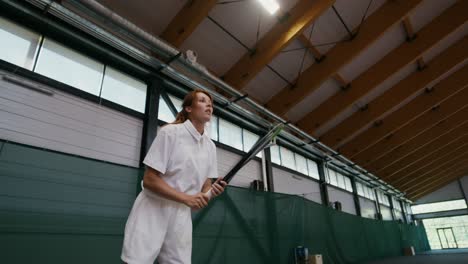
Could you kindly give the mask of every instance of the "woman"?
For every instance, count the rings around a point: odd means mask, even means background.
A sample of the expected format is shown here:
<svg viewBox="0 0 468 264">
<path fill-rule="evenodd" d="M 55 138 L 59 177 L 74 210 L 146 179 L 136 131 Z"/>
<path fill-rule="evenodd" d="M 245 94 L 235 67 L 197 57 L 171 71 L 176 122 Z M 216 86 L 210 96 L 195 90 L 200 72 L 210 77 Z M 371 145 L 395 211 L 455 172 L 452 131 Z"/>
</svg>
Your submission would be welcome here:
<svg viewBox="0 0 468 264">
<path fill-rule="evenodd" d="M 223 192 L 226 183 L 218 179 L 212 186 L 210 178 L 217 178 L 216 147 L 204 130 L 206 123 L 210 121 L 213 109 L 211 95 L 202 90 L 195 90 L 185 96 L 182 110 L 177 116 L 175 122 L 161 128 L 157 135 L 144 160 L 146 168 L 143 180 L 143 189 L 136 199 L 126 224 L 123 249 L 121 257 L 124 262 L 129 264 L 144 263 L 152 264 L 157 257 L 159 264 L 178 263 L 191 263 L 192 236 L 191 209 L 200 209 L 208 205 L 211 196 L 218 196 Z M 211 195 L 204 194 L 211 190 Z"/>
</svg>

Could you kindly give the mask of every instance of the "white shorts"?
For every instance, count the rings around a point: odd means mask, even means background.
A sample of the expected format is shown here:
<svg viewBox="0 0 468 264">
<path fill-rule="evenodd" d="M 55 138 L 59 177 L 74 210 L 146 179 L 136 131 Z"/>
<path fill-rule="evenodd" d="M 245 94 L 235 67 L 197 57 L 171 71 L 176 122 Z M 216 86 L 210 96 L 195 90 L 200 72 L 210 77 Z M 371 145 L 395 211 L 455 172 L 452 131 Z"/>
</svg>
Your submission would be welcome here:
<svg viewBox="0 0 468 264">
<path fill-rule="evenodd" d="M 153 264 L 157 257 L 159 264 L 191 264 L 192 239 L 192 232 L 191 209 L 183 204 L 163 198 L 148 190 L 143 190 L 136 199 L 126 224 L 121 259 L 128 264 Z"/>
</svg>

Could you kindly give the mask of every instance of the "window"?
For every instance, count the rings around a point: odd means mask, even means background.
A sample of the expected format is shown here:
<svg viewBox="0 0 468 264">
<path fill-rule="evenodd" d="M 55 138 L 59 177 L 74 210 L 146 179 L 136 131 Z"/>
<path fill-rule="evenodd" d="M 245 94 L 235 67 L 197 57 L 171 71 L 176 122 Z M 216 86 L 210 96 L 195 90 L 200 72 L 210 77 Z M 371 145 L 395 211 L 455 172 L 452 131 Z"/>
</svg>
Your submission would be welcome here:
<svg viewBox="0 0 468 264">
<path fill-rule="evenodd" d="M 247 130 L 244 129 L 242 130 L 243 134 L 243 146 L 244 152 L 246 152 L 250 151 L 253 145 L 258 141 L 259 137 L 259 136 Z M 262 153 L 262 151 L 261 151 L 255 155 L 258 157 L 261 157 Z"/>
<path fill-rule="evenodd" d="M 384 193 L 380 190 L 378 190 L 379 200 L 380 203 L 384 205 L 387 205 L 386 201 L 386 197 Z"/>
<path fill-rule="evenodd" d="M 175 116 L 174 116 L 166 103 L 162 97 L 159 98 L 158 118 L 158 119 L 163 121 L 166 122 L 172 122 L 175 120 Z"/>
<path fill-rule="evenodd" d="M 212 140 L 218 141 L 218 117 L 213 115 L 210 121 L 210 123 L 209 134 Z"/>
<path fill-rule="evenodd" d="M 331 185 L 336 186 L 343 189 L 348 191 L 353 192 L 353 190 L 351 180 L 349 177 L 342 174 L 334 170 L 330 169 L 328 169 L 328 177 L 327 182 Z M 361 187 L 361 191 L 360 195 L 364 196 L 362 192 L 362 185 L 360 185 Z"/>
<path fill-rule="evenodd" d="M 40 35 L 28 30 L 0 17 L 0 48 L 3 52 L 0 53 L 0 59 L 27 69 L 32 71 L 35 56 L 37 52 Z"/>
<path fill-rule="evenodd" d="M 49 39 L 45 39 L 41 50 L 39 56 L 35 71 L 41 74 L 79 89 L 88 93 L 98 96 L 100 95 L 101 82 L 104 68 L 104 65 L 81 54 L 59 44 Z"/>
<path fill-rule="evenodd" d="M 353 192 L 352 183 L 350 178 L 346 176 L 344 176 L 345 184 L 345 189 L 351 192 Z"/>
<path fill-rule="evenodd" d="M 280 147 L 281 163 L 282 166 L 295 170 L 296 170 L 296 166 L 294 158 L 294 153 L 288 149 L 284 148 L 285 147 Z"/>
<path fill-rule="evenodd" d="M 434 212 L 447 211 L 454 210 L 463 209 L 467 208 L 467 205 L 464 199 L 460 199 L 460 200 L 447 201 L 441 202 L 422 204 L 418 205 L 414 205 L 409 208 L 413 209 L 407 213 L 410 214 L 412 210 L 415 214 L 429 213 Z"/>
<path fill-rule="evenodd" d="M 332 185 L 337 186 L 337 181 L 336 172 L 332 170 L 329 169 L 328 171 L 329 183 Z"/>
<path fill-rule="evenodd" d="M 343 175 L 337 172 L 335 172 L 337 177 L 337 186 L 343 189 L 345 189 L 345 184 L 344 180 Z"/>
<path fill-rule="evenodd" d="M 402 211 L 401 208 L 400 202 L 394 197 L 392 197 L 393 201 L 393 205 L 394 209 L 400 211 L 400 212 Z"/>
<path fill-rule="evenodd" d="M 146 97 L 147 86 L 145 83 L 118 71 L 110 67 L 106 67 L 102 86 L 101 97 L 108 100 L 124 106 L 142 113 L 145 113 Z"/>
<path fill-rule="evenodd" d="M 357 183 L 357 190 L 359 195 L 372 200 L 375 200 L 375 193 L 373 189 L 366 185 L 361 183 Z"/>
<path fill-rule="evenodd" d="M 369 188 L 370 195 L 370 199 L 374 200 L 375 202 L 376 198 L 375 192 L 373 188 Z"/>
<path fill-rule="evenodd" d="M 174 106 L 179 113 L 182 109 L 182 107 L 183 101 L 180 99 L 171 95 L 169 95 L 169 97 L 171 100 Z"/>
<path fill-rule="evenodd" d="M 296 162 L 297 171 L 303 174 L 308 175 L 307 162 L 306 158 L 296 153 L 294 153 L 295 158 Z"/>
<path fill-rule="evenodd" d="M 357 182 L 356 185 L 358 195 L 363 196 L 364 196 L 363 185 L 359 182 Z"/>
<path fill-rule="evenodd" d="M 233 124 L 223 119 L 219 119 L 219 141 L 224 144 L 228 145 L 240 150 L 243 150 L 242 134 L 242 130 L 240 127 Z"/>
<path fill-rule="evenodd" d="M 318 166 L 317 163 L 309 159 L 307 159 L 308 175 L 311 176 L 311 177 L 319 180 L 320 179 L 318 170 Z"/>
<path fill-rule="evenodd" d="M 279 152 L 279 146 L 275 145 L 270 147 L 271 158 L 271 162 L 280 165 L 281 163 Z"/>
</svg>

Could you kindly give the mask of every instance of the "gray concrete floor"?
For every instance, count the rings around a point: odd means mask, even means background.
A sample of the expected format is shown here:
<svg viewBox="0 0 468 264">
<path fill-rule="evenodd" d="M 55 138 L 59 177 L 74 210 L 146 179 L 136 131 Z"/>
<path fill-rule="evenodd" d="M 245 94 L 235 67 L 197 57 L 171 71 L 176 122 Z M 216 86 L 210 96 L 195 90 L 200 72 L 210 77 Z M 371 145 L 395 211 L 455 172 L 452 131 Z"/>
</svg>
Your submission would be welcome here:
<svg viewBox="0 0 468 264">
<path fill-rule="evenodd" d="M 450 250 L 435 250 L 421 253 L 415 256 L 409 257 L 398 257 L 369 262 L 365 264 L 396 264 L 394 263 L 403 264 L 468 264 L 468 249 L 452 249 Z"/>
</svg>

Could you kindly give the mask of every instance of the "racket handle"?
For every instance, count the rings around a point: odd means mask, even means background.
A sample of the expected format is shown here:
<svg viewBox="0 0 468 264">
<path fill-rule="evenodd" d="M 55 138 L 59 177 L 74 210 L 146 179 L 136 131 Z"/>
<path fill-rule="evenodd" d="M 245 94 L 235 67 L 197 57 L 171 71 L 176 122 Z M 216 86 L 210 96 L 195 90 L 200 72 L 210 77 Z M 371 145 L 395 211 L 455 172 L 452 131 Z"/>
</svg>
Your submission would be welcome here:
<svg viewBox="0 0 468 264">
<path fill-rule="evenodd" d="M 212 189 L 211 188 L 206 192 L 203 194 L 206 195 L 211 201 L 212 196 L 213 198 Z"/>
</svg>

